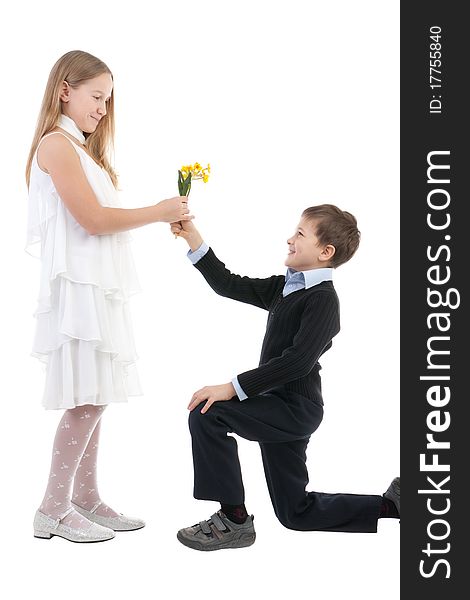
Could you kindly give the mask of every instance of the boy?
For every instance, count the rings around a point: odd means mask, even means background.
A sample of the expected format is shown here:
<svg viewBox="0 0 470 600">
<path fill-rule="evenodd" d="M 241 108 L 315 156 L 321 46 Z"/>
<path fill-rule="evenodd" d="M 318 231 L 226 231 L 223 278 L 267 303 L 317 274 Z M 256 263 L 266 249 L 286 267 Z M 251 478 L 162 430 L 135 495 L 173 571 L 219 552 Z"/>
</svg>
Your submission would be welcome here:
<svg viewBox="0 0 470 600">
<path fill-rule="evenodd" d="M 268 487 L 276 516 L 285 527 L 297 530 L 376 532 L 378 517 L 400 518 L 400 480 L 396 477 L 383 495 L 330 494 L 304 491 L 308 481 L 306 450 L 310 436 L 320 424 L 323 414 L 319 357 L 331 347 L 333 338 L 340 330 L 338 300 L 332 281 L 332 270 L 348 261 L 355 254 L 361 236 L 354 216 L 332 205 L 326 204 L 308 208 L 303 213 L 295 234 L 287 240 L 289 250 L 286 260 L 287 274 L 257 279 L 232 274 L 205 243 L 192 222 L 173 223 L 170 230 L 186 240 L 190 248 L 188 255 L 194 265 L 218 294 L 268 310 L 269 314 L 259 366 L 236 376 L 230 383 L 205 387 L 195 392 L 188 407 L 194 466 L 194 498 L 220 502 L 222 508 L 207 520 L 178 531 L 178 540 L 188 547 L 204 551 L 250 546 L 256 538 L 252 515 L 248 515 L 244 502 L 244 491 L 235 439 L 228 432 L 259 443 Z"/>
</svg>

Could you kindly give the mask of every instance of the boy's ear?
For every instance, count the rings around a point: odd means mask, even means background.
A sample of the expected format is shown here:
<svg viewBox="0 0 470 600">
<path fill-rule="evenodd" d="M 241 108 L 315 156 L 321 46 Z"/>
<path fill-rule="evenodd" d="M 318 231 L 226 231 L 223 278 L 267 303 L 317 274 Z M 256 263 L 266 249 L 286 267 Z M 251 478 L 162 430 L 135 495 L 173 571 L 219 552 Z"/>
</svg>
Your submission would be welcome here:
<svg viewBox="0 0 470 600">
<path fill-rule="evenodd" d="M 334 255 L 336 251 L 335 247 L 333 245 L 329 244 L 322 250 L 318 258 L 320 262 L 321 261 L 326 262 L 331 260 Z"/>
</svg>

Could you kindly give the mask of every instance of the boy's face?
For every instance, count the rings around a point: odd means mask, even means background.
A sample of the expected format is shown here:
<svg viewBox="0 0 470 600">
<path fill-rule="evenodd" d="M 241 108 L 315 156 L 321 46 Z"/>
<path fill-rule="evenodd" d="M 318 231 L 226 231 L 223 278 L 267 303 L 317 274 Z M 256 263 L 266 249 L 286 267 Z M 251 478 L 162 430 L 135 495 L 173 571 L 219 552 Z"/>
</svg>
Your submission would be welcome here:
<svg viewBox="0 0 470 600">
<path fill-rule="evenodd" d="M 324 247 L 319 245 L 316 235 L 316 221 L 308 221 L 304 218 L 301 218 L 294 235 L 287 240 L 289 251 L 285 261 L 285 265 L 297 271 L 311 270 L 317 268 L 324 268 L 329 266 L 329 259 L 332 257 L 331 250 L 334 246 L 328 245 Z"/>
</svg>

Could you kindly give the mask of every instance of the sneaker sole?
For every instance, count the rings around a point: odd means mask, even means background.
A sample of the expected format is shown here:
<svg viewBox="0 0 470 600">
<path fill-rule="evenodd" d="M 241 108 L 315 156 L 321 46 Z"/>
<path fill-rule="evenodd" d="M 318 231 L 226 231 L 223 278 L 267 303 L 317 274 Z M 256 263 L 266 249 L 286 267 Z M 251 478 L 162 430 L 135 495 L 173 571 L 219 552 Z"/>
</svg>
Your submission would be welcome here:
<svg viewBox="0 0 470 600">
<path fill-rule="evenodd" d="M 248 547 L 255 543 L 256 533 L 250 534 L 245 534 L 240 537 L 224 543 L 210 545 L 206 545 L 196 540 L 192 540 L 187 538 L 179 532 L 177 534 L 177 539 L 184 545 L 190 548 L 200 551 L 213 551 L 223 549 L 232 549 Z"/>
</svg>

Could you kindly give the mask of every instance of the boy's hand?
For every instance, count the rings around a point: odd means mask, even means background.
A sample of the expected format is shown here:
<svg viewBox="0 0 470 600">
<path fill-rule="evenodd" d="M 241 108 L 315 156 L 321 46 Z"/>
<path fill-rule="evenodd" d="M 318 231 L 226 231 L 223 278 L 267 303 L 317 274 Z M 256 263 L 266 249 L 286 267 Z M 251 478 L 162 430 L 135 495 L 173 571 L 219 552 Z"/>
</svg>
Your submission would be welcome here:
<svg viewBox="0 0 470 600">
<path fill-rule="evenodd" d="M 193 236 L 198 232 L 194 224 L 190 221 L 186 221 L 184 222 L 180 221 L 178 222 L 174 222 L 170 223 L 172 233 L 176 233 L 181 237 L 185 239 Z"/>
<path fill-rule="evenodd" d="M 192 251 L 197 250 L 203 241 L 202 237 L 197 229 L 191 221 L 181 221 L 179 222 L 174 222 L 170 224 L 171 232 L 179 237 L 181 237 L 186 240 Z"/>
<path fill-rule="evenodd" d="M 211 407 L 214 402 L 221 401 L 226 401 L 231 399 L 237 395 L 232 382 L 226 384 L 204 387 L 193 394 L 190 404 L 188 405 L 188 409 L 191 411 L 202 402 L 207 401 L 203 408 L 201 409 L 201 413 L 204 414 Z"/>
</svg>

